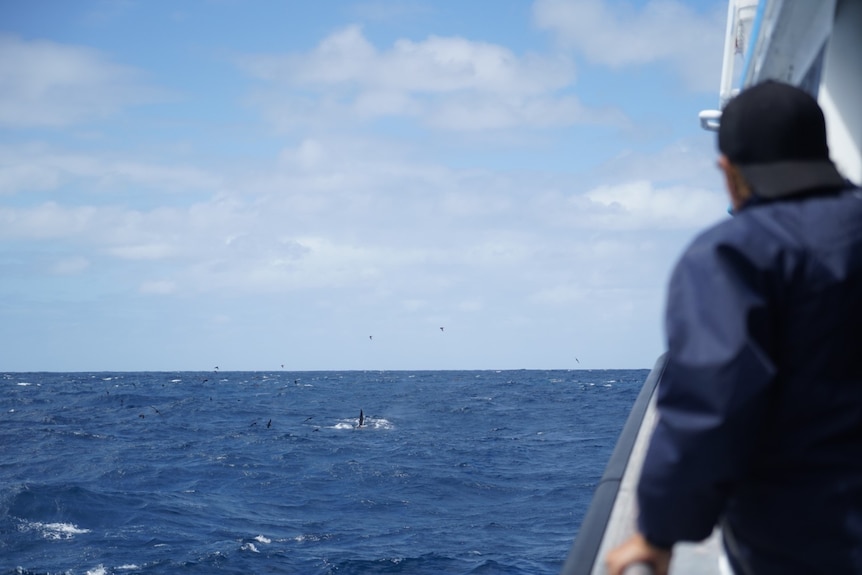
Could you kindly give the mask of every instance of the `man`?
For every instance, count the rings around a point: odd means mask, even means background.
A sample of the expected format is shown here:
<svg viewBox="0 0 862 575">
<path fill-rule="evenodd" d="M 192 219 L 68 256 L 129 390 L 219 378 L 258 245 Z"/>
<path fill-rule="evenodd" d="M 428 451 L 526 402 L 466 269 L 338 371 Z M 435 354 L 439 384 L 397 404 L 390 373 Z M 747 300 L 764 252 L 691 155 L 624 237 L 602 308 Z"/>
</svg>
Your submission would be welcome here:
<svg viewBox="0 0 862 575">
<path fill-rule="evenodd" d="M 651 564 L 658 575 L 666 574 L 675 542 L 704 540 L 717 524 L 722 527 L 723 547 L 735 575 L 862 573 L 862 192 L 842 179 L 829 158 L 823 115 L 814 98 L 792 86 L 770 81 L 743 91 L 724 108 L 718 136 L 719 160 L 735 217 L 716 225 L 697 237 L 678 262 L 669 284 L 666 321 L 668 343 L 667 362 L 658 390 L 659 419 L 646 456 L 638 488 L 638 533 L 607 556 L 608 572 L 617 575 L 637 561 Z"/>
</svg>

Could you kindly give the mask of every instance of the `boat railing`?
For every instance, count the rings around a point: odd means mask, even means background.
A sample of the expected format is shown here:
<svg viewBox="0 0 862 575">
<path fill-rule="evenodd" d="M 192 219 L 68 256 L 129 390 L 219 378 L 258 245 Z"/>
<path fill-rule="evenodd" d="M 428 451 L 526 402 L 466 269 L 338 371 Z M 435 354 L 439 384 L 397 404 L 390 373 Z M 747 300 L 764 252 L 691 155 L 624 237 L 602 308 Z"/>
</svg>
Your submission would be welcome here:
<svg viewBox="0 0 862 575">
<path fill-rule="evenodd" d="M 560 575 L 580 575 L 604 573 L 603 556 L 610 549 L 624 540 L 634 532 L 636 515 L 634 489 L 645 449 L 652 431 L 654 414 L 653 397 L 665 365 L 665 356 L 661 355 L 644 383 L 617 441 L 604 473 L 595 490 L 593 498 Z M 629 569 L 625 575 L 652 575 L 652 569 L 640 564 Z"/>
<path fill-rule="evenodd" d="M 636 490 L 646 452 L 657 420 L 656 392 L 664 373 L 666 358 L 664 354 L 657 361 L 644 384 L 626 421 L 602 478 L 596 488 L 593 498 L 560 575 L 606 575 L 604 559 L 608 552 L 636 532 L 637 510 Z M 675 545 L 670 570 L 670 575 L 715 575 L 719 574 L 720 530 L 716 529 L 709 538 L 701 542 L 681 542 Z M 634 564 L 625 571 L 625 575 L 654 575 L 653 569 L 645 564 Z"/>
</svg>

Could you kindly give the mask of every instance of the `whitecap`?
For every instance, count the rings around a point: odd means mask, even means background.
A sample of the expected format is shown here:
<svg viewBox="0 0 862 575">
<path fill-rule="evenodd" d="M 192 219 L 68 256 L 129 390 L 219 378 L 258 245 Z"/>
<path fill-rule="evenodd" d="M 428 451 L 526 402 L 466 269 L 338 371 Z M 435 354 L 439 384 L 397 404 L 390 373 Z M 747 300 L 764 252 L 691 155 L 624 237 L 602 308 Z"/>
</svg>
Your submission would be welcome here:
<svg viewBox="0 0 862 575">
<path fill-rule="evenodd" d="M 324 535 L 314 534 L 300 534 L 292 539 L 298 543 L 313 542 L 317 542 L 324 541 L 330 539 L 330 536 L 325 534 Z"/>
<path fill-rule="evenodd" d="M 368 418 L 366 421 L 366 425 L 375 429 L 384 429 L 388 430 L 394 428 L 393 424 L 388 420 L 384 418 Z"/>
<path fill-rule="evenodd" d="M 292 539 L 298 543 L 313 542 L 317 542 L 324 541 L 330 539 L 330 535 L 306 534 L 300 534 Z"/>
<path fill-rule="evenodd" d="M 262 535 L 259 535 L 253 539 L 261 543 L 267 544 L 271 543 L 271 539 L 268 538 Z"/>
<path fill-rule="evenodd" d="M 384 429 L 388 430 L 394 428 L 393 424 L 388 420 L 384 418 L 380 418 L 366 417 L 362 428 L 359 427 L 358 423 L 358 418 L 342 420 L 330 427 L 331 429 L 348 430 L 357 429 L 355 430 L 366 429 Z"/>
<path fill-rule="evenodd" d="M 117 567 L 116 569 L 121 570 L 138 570 L 141 568 L 139 565 L 133 564 L 125 564 Z"/>
<path fill-rule="evenodd" d="M 86 572 L 86 575 L 107 575 L 107 571 L 103 565 L 100 565 L 95 568 Z"/>
<path fill-rule="evenodd" d="M 254 552 L 255 553 L 260 553 L 259 551 L 253 543 L 248 543 L 241 546 L 241 550 Z"/>
<path fill-rule="evenodd" d="M 40 531 L 43 537 L 47 539 L 53 540 L 70 539 L 77 535 L 89 533 L 90 529 L 84 529 L 70 523 L 45 523 L 33 522 L 25 525 L 23 530 L 35 530 Z"/>
</svg>

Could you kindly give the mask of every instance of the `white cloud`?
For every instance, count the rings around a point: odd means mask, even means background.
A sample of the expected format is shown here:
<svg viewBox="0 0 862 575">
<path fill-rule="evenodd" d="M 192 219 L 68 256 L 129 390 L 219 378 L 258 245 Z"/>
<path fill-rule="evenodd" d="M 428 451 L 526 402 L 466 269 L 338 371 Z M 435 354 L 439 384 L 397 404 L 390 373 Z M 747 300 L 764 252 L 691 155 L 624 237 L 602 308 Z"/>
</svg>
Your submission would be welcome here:
<svg viewBox="0 0 862 575">
<path fill-rule="evenodd" d="M 151 244 L 144 244 L 112 247 L 108 249 L 109 253 L 121 259 L 140 260 L 159 260 L 168 258 L 175 254 L 174 249 L 170 244 L 160 243 L 153 243 Z"/>
<path fill-rule="evenodd" d="M 400 302 L 401 307 L 406 311 L 410 312 L 414 312 L 419 311 L 428 307 L 428 303 L 426 300 L 412 299 L 408 299 Z"/>
<path fill-rule="evenodd" d="M 371 284 L 400 270 L 441 265 L 504 268 L 533 261 L 548 248 L 543 235 L 587 231 L 616 231 L 695 230 L 723 216 L 725 201 L 721 194 L 680 180 L 658 185 L 646 172 L 647 161 L 641 156 L 630 157 L 640 179 L 623 179 L 581 190 L 576 179 L 567 177 L 543 178 L 540 186 L 532 174 L 458 170 L 412 161 L 396 154 L 389 156 L 373 146 L 354 147 L 318 139 L 306 139 L 296 147 L 283 150 L 270 169 L 228 176 L 188 169 L 194 183 L 218 182 L 222 191 L 192 205 L 143 210 L 113 205 L 65 205 L 57 201 L 30 206 L 0 207 L 0 237 L 10 239 L 58 240 L 123 260 L 139 262 L 173 261 L 186 266 L 186 277 L 196 276 L 196 285 L 248 290 L 317 285 L 348 285 L 352 280 Z M 85 189 L 104 177 L 94 166 L 110 164 L 97 158 L 78 157 L 75 163 L 92 168 L 74 170 L 79 186 Z M 141 166 L 142 173 L 128 172 L 146 189 L 159 189 L 164 182 Z M 153 165 L 153 174 L 173 173 L 165 167 Z"/>
<path fill-rule="evenodd" d="M 534 21 L 540 28 L 554 31 L 562 45 L 577 49 L 593 62 L 616 67 L 667 62 L 679 73 L 692 90 L 715 91 L 720 70 L 726 12 L 726 5 L 707 14 L 700 14 L 678 0 L 650 0 L 639 10 L 619 0 L 536 0 L 533 11 Z"/>
<path fill-rule="evenodd" d="M 589 109 L 573 96 L 521 98 L 497 94 L 491 97 L 468 95 L 461 95 L 442 100 L 424 110 L 425 122 L 431 127 L 455 131 L 471 131 L 504 129 L 522 127 L 552 128 L 577 124 L 604 124 L 614 126 L 622 126 L 626 124 L 625 116 L 619 111 L 612 109 Z"/>
<path fill-rule="evenodd" d="M 79 257 L 74 257 L 66 258 L 57 262 L 52 266 L 51 271 L 53 274 L 62 276 L 71 275 L 76 275 L 82 273 L 90 267 L 90 261 L 86 258 L 78 256 Z"/>
<path fill-rule="evenodd" d="M 480 299 L 471 299 L 458 302 L 457 309 L 463 312 L 473 313 L 482 311 L 485 307 L 483 301 Z"/>
<path fill-rule="evenodd" d="M 533 295 L 531 299 L 536 302 L 554 305 L 563 305 L 570 304 L 574 302 L 582 302 L 588 300 L 592 292 L 578 284 L 568 284 L 566 285 L 559 285 L 543 288 L 539 290 Z"/>
<path fill-rule="evenodd" d="M 713 223 L 723 215 L 724 200 L 721 195 L 706 189 L 684 186 L 657 187 L 649 181 L 634 181 L 614 186 L 600 186 L 589 191 L 583 197 L 575 200 L 579 207 L 584 207 L 584 200 L 588 201 L 588 218 L 595 227 L 607 229 L 690 229 L 697 228 Z"/>
<path fill-rule="evenodd" d="M 0 34 L 0 126 L 13 127 L 62 127 L 112 115 L 127 106 L 148 102 L 163 96 L 160 91 L 147 85 L 138 70 L 110 62 L 99 52 L 90 48 L 60 44 L 48 41 L 27 41 L 8 34 Z"/>
<path fill-rule="evenodd" d="M 77 237 L 91 228 L 96 216 L 100 214 L 104 215 L 104 211 L 90 206 L 74 207 L 62 206 L 55 202 L 48 202 L 32 208 L 14 208 L 0 207 L 0 238 L 34 240 L 44 240 Z"/>
<path fill-rule="evenodd" d="M 176 285 L 173 281 L 165 280 L 154 280 L 145 282 L 140 286 L 139 291 L 144 294 L 163 295 L 171 294 L 176 291 Z"/>
<path fill-rule="evenodd" d="M 332 34 L 326 38 L 309 54 L 249 56 L 240 61 L 248 71 L 259 78 L 278 83 L 308 86 L 338 86 L 411 93 L 448 93 L 460 91 L 497 92 L 531 94 L 544 93 L 565 87 L 574 80 L 574 70 L 570 61 L 560 58 L 551 58 L 529 55 L 519 58 L 508 49 L 501 46 L 454 37 L 431 36 L 420 42 L 403 39 L 396 41 L 390 50 L 380 52 L 365 38 L 360 27 L 353 25 Z"/>
<path fill-rule="evenodd" d="M 717 165 L 717 153 L 714 134 L 701 132 L 688 140 L 673 143 L 656 151 L 647 153 L 624 150 L 609 160 L 597 170 L 598 176 L 603 182 L 613 182 L 647 180 L 654 182 L 694 182 L 718 189 L 722 189 L 722 177 Z"/>
<path fill-rule="evenodd" d="M 296 148 L 286 148 L 281 151 L 279 159 L 289 168 L 294 166 L 304 170 L 309 170 L 320 167 L 327 157 L 327 151 L 325 147 L 319 140 L 312 138 L 307 138 Z"/>
<path fill-rule="evenodd" d="M 24 192 L 53 190 L 71 182 L 85 182 L 86 192 L 110 190 L 121 193 L 130 186 L 143 186 L 160 191 L 196 191 L 203 190 L 216 191 L 220 185 L 220 178 L 194 167 L 167 165 L 89 155 L 54 151 L 38 145 L 21 145 L 17 146 L 0 146 L 0 195 Z"/>
<path fill-rule="evenodd" d="M 503 46 L 456 37 L 431 36 L 423 41 L 400 39 L 387 50 L 379 50 L 367 40 L 358 26 L 349 26 L 326 38 L 308 54 L 246 56 L 239 61 L 243 68 L 267 84 L 251 98 L 277 126 L 289 127 L 314 121 L 342 121 L 392 116 L 413 118 L 437 129 L 460 131 L 570 125 L 578 123 L 623 123 L 622 113 L 614 110 L 588 110 L 568 91 L 576 78 L 571 60 L 562 56 L 517 55 Z M 318 91 L 319 101 L 291 95 L 294 88 L 300 88 L 306 93 Z"/>
</svg>

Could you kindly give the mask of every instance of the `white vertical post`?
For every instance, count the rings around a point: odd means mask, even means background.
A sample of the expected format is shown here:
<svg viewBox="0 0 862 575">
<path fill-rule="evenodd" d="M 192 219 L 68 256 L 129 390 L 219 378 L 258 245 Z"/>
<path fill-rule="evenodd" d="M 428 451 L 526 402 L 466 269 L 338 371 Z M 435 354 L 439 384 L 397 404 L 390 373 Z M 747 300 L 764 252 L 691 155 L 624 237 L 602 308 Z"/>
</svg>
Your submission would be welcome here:
<svg viewBox="0 0 862 575">
<path fill-rule="evenodd" d="M 835 19 L 825 58 L 822 80 L 818 97 L 826 119 L 830 153 L 840 172 L 857 185 L 862 184 L 862 102 L 862 57 L 862 0 L 839 0 L 835 12 Z"/>
</svg>

